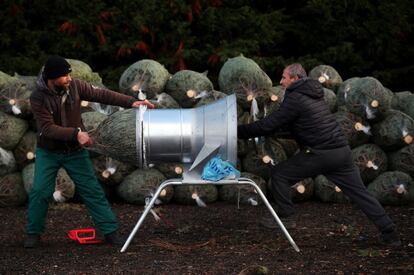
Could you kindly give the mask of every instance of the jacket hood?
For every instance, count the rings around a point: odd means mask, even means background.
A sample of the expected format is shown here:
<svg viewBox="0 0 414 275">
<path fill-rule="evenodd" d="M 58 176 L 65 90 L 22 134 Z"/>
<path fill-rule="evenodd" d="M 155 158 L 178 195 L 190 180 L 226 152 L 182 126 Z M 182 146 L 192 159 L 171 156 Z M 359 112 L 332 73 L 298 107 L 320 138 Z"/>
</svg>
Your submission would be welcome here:
<svg viewBox="0 0 414 275">
<path fill-rule="evenodd" d="M 44 67 L 43 67 L 40 72 L 37 79 L 36 84 L 37 89 L 41 92 L 51 95 L 62 95 L 65 91 L 70 97 L 70 95 L 68 90 L 64 90 L 62 89 L 61 91 L 57 90 L 51 90 L 47 85 L 47 79 L 45 76 Z"/>
<path fill-rule="evenodd" d="M 316 80 L 306 77 L 307 78 L 302 78 L 298 80 L 293 82 L 286 90 L 288 92 L 292 92 L 294 91 L 299 92 L 313 98 L 320 98 L 324 97 L 324 95 L 323 86 Z"/>
<path fill-rule="evenodd" d="M 48 88 L 45 77 L 44 76 L 44 69 L 43 66 L 39 74 L 36 82 L 36 86 L 38 90 L 46 93 L 49 94 L 53 95 L 54 93 Z"/>
</svg>

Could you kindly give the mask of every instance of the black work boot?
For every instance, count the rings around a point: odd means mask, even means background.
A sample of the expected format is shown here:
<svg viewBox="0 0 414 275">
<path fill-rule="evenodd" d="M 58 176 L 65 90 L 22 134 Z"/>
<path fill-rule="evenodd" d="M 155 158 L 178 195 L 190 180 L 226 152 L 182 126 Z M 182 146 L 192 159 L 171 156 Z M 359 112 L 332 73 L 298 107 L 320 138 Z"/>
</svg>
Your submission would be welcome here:
<svg viewBox="0 0 414 275">
<path fill-rule="evenodd" d="M 40 235 L 36 234 L 28 234 L 26 239 L 24 243 L 24 247 L 27 248 L 34 248 L 38 246 L 39 244 L 40 239 Z"/>
<path fill-rule="evenodd" d="M 118 246 L 122 246 L 125 242 L 125 240 L 119 235 L 118 231 L 114 231 L 114 232 L 106 234 L 105 235 L 105 243 L 114 245 Z"/>
<path fill-rule="evenodd" d="M 402 245 L 399 235 L 398 231 L 394 229 L 395 230 L 387 231 L 382 231 L 379 237 L 379 242 L 380 244 L 389 246 L 398 247 Z"/>
<path fill-rule="evenodd" d="M 260 223 L 263 226 L 269 229 L 280 229 L 280 227 L 277 222 L 275 218 L 272 216 L 266 216 L 261 218 Z M 296 221 L 292 218 L 294 217 L 288 217 L 284 218 L 280 218 L 281 222 L 282 222 L 286 229 L 292 229 L 296 228 Z"/>
</svg>

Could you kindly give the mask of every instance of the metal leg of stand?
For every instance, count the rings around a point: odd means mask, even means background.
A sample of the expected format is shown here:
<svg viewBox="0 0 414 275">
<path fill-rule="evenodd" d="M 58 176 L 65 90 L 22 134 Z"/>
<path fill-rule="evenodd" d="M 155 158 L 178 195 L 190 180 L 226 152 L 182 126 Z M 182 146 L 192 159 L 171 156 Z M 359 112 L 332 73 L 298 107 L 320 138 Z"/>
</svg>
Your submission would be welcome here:
<svg viewBox="0 0 414 275">
<path fill-rule="evenodd" d="M 294 251 L 300 252 L 300 250 L 288 232 L 278 216 L 259 187 L 258 187 L 256 183 L 250 179 L 246 178 L 240 178 L 236 181 L 220 181 L 213 184 L 221 185 L 226 184 L 231 185 L 244 184 L 248 184 L 254 187 L 257 192 L 261 197 L 267 207 L 275 219 L 277 223 L 292 246 L 296 250 Z M 171 179 L 164 182 L 159 186 L 154 195 L 149 203 L 146 207 L 140 218 L 120 251 L 121 252 L 125 252 L 136 233 L 154 204 L 160 193 L 164 188 L 170 185 L 179 185 L 183 184 L 182 180 L 178 179 Z M 200 183 L 192 183 L 195 184 L 202 184 Z M 190 183 L 184 183 L 187 184 L 192 184 Z M 205 184 L 206 182 L 202 183 Z"/>
<path fill-rule="evenodd" d="M 295 250 L 296 252 L 300 252 L 300 250 L 292 238 L 282 222 L 274 210 L 261 190 L 253 181 L 247 178 L 240 178 L 239 180 L 239 184 L 249 184 L 253 186 L 261 197 L 267 207 L 275 219 L 277 223 L 292 246 Z"/>
<path fill-rule="evenodd" d="M 135 226 L 133 230 L 130 234 L 125 243 L 120 251 L 121 252 L 125 252 L 136 233 L 143 222 L 148 213 L 151 209 L 158 197 L 160 193 L 163 189 L 169 185 L 177 184 L 181 184 L 181 182 L 180 181 L 172 180 L 167 180 L 159 186 L 157 190 L 152 198 L 150 202 L 146 207 L 140 218 Z"/>
</svg>

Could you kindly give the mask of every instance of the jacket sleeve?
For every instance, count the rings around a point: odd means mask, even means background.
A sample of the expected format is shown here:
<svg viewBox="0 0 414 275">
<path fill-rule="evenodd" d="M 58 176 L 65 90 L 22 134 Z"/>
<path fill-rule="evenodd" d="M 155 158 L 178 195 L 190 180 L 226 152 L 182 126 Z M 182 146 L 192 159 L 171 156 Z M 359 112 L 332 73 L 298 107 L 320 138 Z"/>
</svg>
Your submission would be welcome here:
<svg viewBox="0 0 414 275">
<path fill-rule="evenodd" d="M 285 98 L 282 104 L 279 109 L 273 112 L 268 116 L 262 119 L 255 122 L 249 124 L 239 125 L 237 130 L 238 132 L 238 138 L 242 139 L 246 139 L 254 137 L 263 136 L 280 133 L 286 134 L 286 130 L 296 119 L 299 115 L 299 108 L 298 103 L 294 97 L 290 96 Z"/>
<path fill-rule="evenodd" d="M 75 89 L 77 89 L 80 99 L 83 100 L 102 103 L 107 105 L 111 105 L 118 106 L 126 108 L 131 108 L 133 102 L 137 100 L 134 97 L 126 95 L 104 88 L 97 87 L 88 83 L 84 81 L 76 80 L 75 85 Z"/>
<path fill-rule="evenodd" d="M 54 123 L 53 115 L 49 109 L 46 105 L 44 98 L 39 93 L 33 92 L 30 98 L 30 101 L 32 112 L 37 123 L 38 131 L 39 135 L 42 135 L 48 138 L 64 141 L 77 141 L 77 137 L 78 129 L 73 127 L 63 127 L 58 125 Z"/>
</svg>

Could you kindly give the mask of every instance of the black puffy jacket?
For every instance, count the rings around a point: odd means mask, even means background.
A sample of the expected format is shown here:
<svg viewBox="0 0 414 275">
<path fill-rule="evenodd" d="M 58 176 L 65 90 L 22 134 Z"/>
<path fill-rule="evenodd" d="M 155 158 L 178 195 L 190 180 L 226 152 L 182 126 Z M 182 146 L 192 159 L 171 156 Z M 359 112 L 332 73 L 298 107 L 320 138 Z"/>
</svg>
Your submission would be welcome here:
<svg viewBox="0 0 414 275">
<path fill-rule="evenodd" d="M 349 144 L 334 116 L 330 111 L 328 106 L 324 100 L 324 94 L 322 85 L 318 81 L 308 78 L 303 78 L 292 83 L 286 90 L 284 100 L 279 109 L 262 119 L 253 123 L 238 126 L 238 138 L 243 139 L 260 136 L 265 136 L 282 132 L 288 131 L 301 147 L 310 147 L 316 149 L 330 149 L 342 147 Z"/>
</svg>

